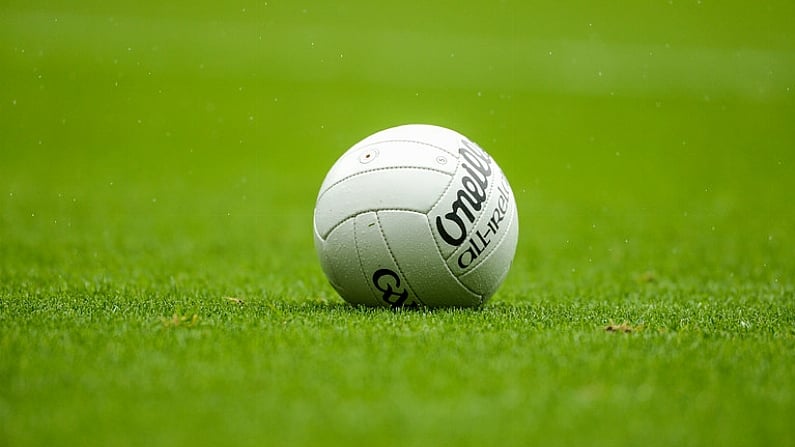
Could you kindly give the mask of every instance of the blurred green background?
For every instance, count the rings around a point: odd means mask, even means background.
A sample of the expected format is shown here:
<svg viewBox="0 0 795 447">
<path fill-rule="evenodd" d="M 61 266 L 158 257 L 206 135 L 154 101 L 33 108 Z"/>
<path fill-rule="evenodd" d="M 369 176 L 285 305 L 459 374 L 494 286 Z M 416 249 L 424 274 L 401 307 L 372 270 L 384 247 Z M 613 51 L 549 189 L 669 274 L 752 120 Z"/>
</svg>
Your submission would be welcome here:
<svg viewBox="0 0 795 447">
<path fill-rule="evenodd" d="M 795 266 L 795 169 L 795 3 L 787 1 L 742 2 L 738 1 L 548 2 L 180 2 L 4 1 L 0 6 L 0 279 L 4 311 L 22 321 L 2 339 L 7 351 L 25 339 L 38 340 L 35 313 L 15 315 L 11 302 L 71 303 L 71 312 L 107 315 L 81 299 L 145 305 L 138 317 L 154 320 L 167 312 L 144 303 L 163 303 L 163 309 L 192 308 L 227 295 L 262 303 L 340 302 L 323 278 L 312 247 L 311 218 L 316 193 L 327 169 L 345 149 L 372 132 L 400 124 L 419 122 L 451 127 L 478 142 L 503 166 L 516 194 L 522 226 L 515 267 L 492 303 L 509 305 L 601 302 L 619 310 L 628 298 L 653 306 L 656 299 L 688 307 L 691 296 L 726 304 L 751 299 L 759 309 L 778 302 L 785 317 L 773 321 L 774 332 L 791 320 Z M 55 391 L 51 404 L 68 414 L 55 384 L 38 388 L 24 379 L 26 353 L 19 349 L 0 372 L 13 386 L 0 404 L 0 416 L 35 434 L 48 420 L 22 404 L 25 396 L 40 397 Z M 569 424 L 554 416 L 553 434 L 588 426 L 587 421 Z M 792 414 L 792 379 L 783 387 L 781 405 Z M 55 317 L 47 324 L 80 326 L 80 319 Z M 62 365 L 46 362 L 46 350 L 32 356 L 57 372 Z M 686 428 L 660 440 L 677 442 L 687 438 Z M 792 359 L 791 326 L 781 351 Z M 155 392 L 168 392 L 170 385 L 152 378 Z M 62 433 L 57 422 L 43 434 Z M 308 420 L 317 433 L 324 433 L 317 420 Z M 287 415 L 286 422 L 300 425 L 300 417 Z"/>
<path fill-rule="evenodd" d="M 233 262 L 270 264 L 292 251 L 305 260 L 314 196 L 325 171 L 344 149 L 376 130 L 413 121 L 449 126 L 480 142 L 504 167 L 517 192 L 522 219 L 522 249 L 531 253 L 521 270 L 550 269 L 534 279 L 555 281 L 572 271 L 612 257 L 643 253 L 649 269 L 676 269 L 682 255 L 702 261 L 689 267 L 711 277 L 745 269 L 772 280 L 778 267 L 762 259 L 743 259 L 742 245 L 766 247 L 759 256 L 790 250 L 793 212 L 786 192 L 793 190 L 795 33 L 788 22 L 795 12 L 793 2 L 643 2 L 625 6 L 576 2 L 428 2 L 396 4 L 297 2 L 175 3 L 171 2 L 75 2 L 5 2 L 1 10 L 0 170 L 3 244 L 15 257 L 4 257 L 7 271 L 25 270 L 25 257 L 41 258 L 56 271 L 64 262 L 88 264 L 81 272 L 102 273 L 111 253 L 134 258 L 139 250 L 162 250 L 169 262 L 228 262 L 194 254 L 212 252 L 222 259 L 224 239 L 248 240 L 251 252 Z M 81 239 L 92 253 L 69 251 Z M 303 227 L 305 231 L 280 232 L 285 227 Z M 141 239 L 139 230 L 161 236 Z M 626 248 L 627 244 L 645 245 L 641 251 Z M 732 241 L 715 249 L 714 240 Z"/>
</svg>

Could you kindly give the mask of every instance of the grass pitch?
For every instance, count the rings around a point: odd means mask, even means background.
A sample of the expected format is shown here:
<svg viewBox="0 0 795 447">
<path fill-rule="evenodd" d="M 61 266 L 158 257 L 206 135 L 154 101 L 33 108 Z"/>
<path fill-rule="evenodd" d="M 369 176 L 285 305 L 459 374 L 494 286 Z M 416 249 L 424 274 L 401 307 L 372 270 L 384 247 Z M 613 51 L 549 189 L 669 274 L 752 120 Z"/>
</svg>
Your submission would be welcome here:
<svg viewBox="0 0 795 447">
<path fill-rule="evenodd" d="M 414 5 L 279 3 L 195 4 L 102 3 L 83 1 L 68 5 L 7 2 L 0 8 L 0 317 L 0 444 L 5 445 L 683 445 L 795 445 L 795 230 L 795 125 L 795 40 L 787 1 L 752 7 L 742 3 L 662 2 L 630 7 L 583 3 Z M 312 248 L 311 218 L 315 195 L 325 172 L 344 149 L 376 130 L 412 121 L 449 126 L 476 140 L 498 160 L 515 190 L 520 216 L 520 240 L 514 267 L 498 294 L 480 310 L 398 311 L 354 308 L 343 303 L 325 282 Z"/>
</svg>

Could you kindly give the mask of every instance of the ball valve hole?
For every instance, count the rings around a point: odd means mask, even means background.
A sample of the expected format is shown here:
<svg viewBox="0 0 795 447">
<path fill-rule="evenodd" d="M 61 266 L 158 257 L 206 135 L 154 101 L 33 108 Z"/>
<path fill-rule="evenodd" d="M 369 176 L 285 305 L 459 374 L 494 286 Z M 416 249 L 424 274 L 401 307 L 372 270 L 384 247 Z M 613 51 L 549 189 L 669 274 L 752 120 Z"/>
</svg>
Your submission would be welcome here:
<svg viewBox="0 0 795 447">
<path fill-rule="evenodd" d="M 362 153 L 359 158 L 360 163 L 365 164 L 369 163 L 370 162 L 375 159 L 378 155 L 378 150 L 376 149 L 371 149 Z"/>
</svg>

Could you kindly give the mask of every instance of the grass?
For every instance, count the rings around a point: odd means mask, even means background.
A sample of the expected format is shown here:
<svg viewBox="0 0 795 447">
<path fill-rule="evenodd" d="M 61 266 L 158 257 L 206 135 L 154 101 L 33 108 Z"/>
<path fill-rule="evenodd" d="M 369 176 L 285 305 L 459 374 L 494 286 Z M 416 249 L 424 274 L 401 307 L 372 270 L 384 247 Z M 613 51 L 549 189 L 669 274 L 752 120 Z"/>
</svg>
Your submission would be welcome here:
<svg viewBox="0 0 795 447">
<path fill-rule="evenodd" d="M 601 8 L 589 4 L 421 6 L 429 21 L 415 21 L 419 6 L 255 4 L 99 4 L 84 1 L 68 6 L 10 2 L 0 8 L 0 252 L 0 445 L 182 445 L 496 445 L 795 445 L 795 361 L 795 209 L 790 204 L 795 184 L 795 117 L 792 4 L 771 2 L 752 10 L 741 4 L 664 3 Z M 312 206 L 324 173 L 343 150 L 372 131 L 409 121 L 450 126 L 476 140 L 498 160 L 514 187 L 522 225 L 514 268 L 496 296 L 482 310 L 394 311 L 348 307 L 325 282 L 311 243 Z"/>
<path fill-rule="evenodd" d="M 680 443 L 690 445 L 717 443 L 734 445 L 788 442 L 792 363 L 780 353 L 792 350 L 792 304 L 775 308 L 766 296 L 733 301 L 681 301 L 670 295 L 654 305 L 643 300 L 495 303 L 480 311 L 398 312 L 356 309 L 340 303 L 267 301 L 259 300 L 238 304 L 199 293 L 156 298 L 154 292 L 141 295 L 83 291 L 29 300 L 4 309 L 5 340 L 2 351 L 19 360 L 5 389 L 16 400 L 13 413 L 6 414 L 5 435 L 14 443 L 58 443 L 64 439 L 99 444 L 162 444 L 217 443 L 332 444 L 364 441 L 391 446 L 396 440 L 413 446 L 432 442 L 471 445 L 497 442 L 516 445 L 528 442 L 579 443 L 585 438 L 598 445 Z M 632 334 L 605 332 L 605 315 L 636 322 Z"/>
</svg>

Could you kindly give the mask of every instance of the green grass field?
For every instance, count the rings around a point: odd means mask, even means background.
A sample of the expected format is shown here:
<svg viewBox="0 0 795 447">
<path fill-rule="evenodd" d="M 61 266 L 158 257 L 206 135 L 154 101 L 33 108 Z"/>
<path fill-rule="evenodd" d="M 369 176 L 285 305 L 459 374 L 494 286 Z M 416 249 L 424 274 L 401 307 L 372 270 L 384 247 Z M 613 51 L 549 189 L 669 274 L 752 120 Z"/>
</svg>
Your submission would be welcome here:
<svg viewBox="0 0 795 447">
<path fill-rule="evenodd" d="M 794 446 L 795 442 L 795 32 L 793 2 L 648 1 L 626 6 L 573 2 L 402 2 L 397 6 L 366 2 L 10 2 L 0 6 L 0 445 L 254 445 L 484 446 L 495 445 Z M 312 209 L 324 173 L 345 149 L 371 132 L 412 121 L 449 126 L 479 142 L 501 164 L 516 193 L 521 227 L 516 259 L 503 288 L 480 310 L 399 311 L 353 308 L 338 298 L 322 274 L 312 244 Z"/>
</svg>

